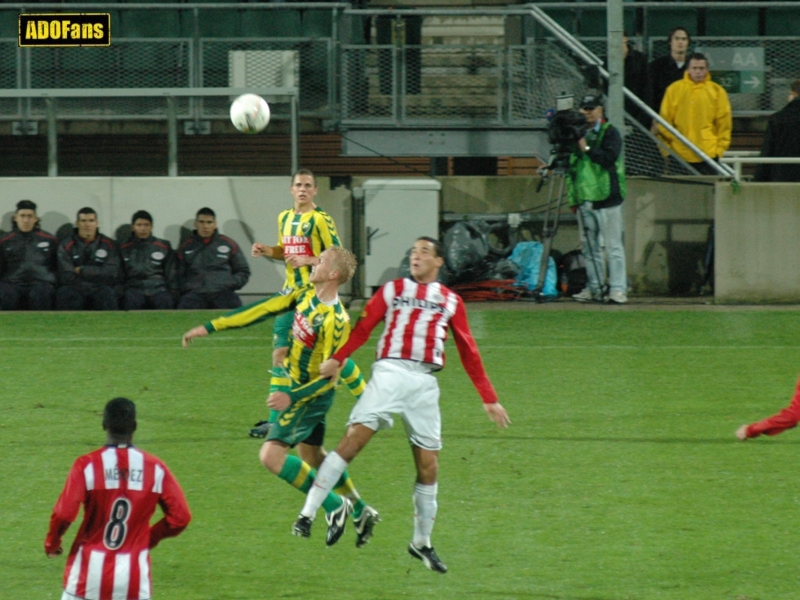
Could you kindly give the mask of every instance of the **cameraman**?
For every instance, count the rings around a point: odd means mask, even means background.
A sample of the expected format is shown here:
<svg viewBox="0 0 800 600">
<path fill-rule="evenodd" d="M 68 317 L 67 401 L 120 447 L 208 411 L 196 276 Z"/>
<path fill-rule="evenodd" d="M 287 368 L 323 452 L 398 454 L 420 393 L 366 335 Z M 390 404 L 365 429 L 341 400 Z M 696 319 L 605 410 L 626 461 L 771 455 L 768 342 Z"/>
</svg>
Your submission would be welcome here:
<svg viewBox="0 0 800 600">
<path fill-rule="evenodd" d="M 566 179 L 570 205 L 577 211 L 582 222 L 581 235 L 588 279 L 588 287 L 572 297 L 578 301 L 602 301 L 606 275 L 605 261 L 600 241 L 602 235 L 608 262 L 609 302 L 620 304 L 627 303 L 627 282 L 626 263 L 623 242 L 622 206 L 626 193 L 626 181 L 622 155 L 622 139 L 618 130 L 605 120 L 602 95 L 586 95 L 580 102 L 580 111 L 586 119 L 588 128 L 584 134 L 576 133 L 577 142 L 570 157 L 568 175 Z"/>
</svg>

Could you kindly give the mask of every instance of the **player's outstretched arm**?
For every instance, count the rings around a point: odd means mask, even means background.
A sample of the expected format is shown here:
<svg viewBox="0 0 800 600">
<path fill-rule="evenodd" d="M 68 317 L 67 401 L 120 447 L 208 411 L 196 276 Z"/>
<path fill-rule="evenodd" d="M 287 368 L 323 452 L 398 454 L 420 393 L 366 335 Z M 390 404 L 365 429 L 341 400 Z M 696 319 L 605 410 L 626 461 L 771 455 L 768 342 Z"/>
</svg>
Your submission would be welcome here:
<svg viewBox="0 0 800 600">
<path fill-rule="evenodd" d="M 511 422 L 506 410 L 498 401 L 493 403 L 484 403 L 483 406 L 489 418 L 501 428 L 507 428 Z"/>
<path fill-rule="evenodd" d="M 273 248 L 265 244 L 256 242 L 252 244 L 251 251 L 251 256 L 255 258 L 259 257 L 274 258 L 274 253 Z"/>
<path fill-rule="evenodd" d="M 182 344 L 184 348 L 188 348 L 192 342 L 194 338 L 208 336 L 209 334 L 205 326 L 201 325 L 194 328 L 190 330 L 184 334 L 182 340 Z"/>
</svg>

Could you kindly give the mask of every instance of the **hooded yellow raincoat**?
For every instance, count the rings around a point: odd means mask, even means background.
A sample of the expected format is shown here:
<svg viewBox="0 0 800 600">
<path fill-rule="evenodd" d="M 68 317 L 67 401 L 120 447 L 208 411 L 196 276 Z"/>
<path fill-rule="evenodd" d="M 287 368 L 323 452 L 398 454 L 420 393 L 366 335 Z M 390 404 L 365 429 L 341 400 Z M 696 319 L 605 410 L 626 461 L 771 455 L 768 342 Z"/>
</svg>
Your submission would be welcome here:
<svg viewBox="0 0 800 600">
<path fill-rule="evenodd" d="M 682 79 L 671 84 L 667 89 L 660 108 L 660 115 L 670 123 L 711 158 L 720 158 L 731 144 L 732 120 L 731 107 L 726 91 L 719 85 L 713 82 L 709 73 L 701 83 L 696 83 L 690 78 L 688 70 Z M 671 134 L 664 127 L 659 127 L 659 133 L 668 145 L 680 156 L 690 163 L 702 162 L 701 158 Z"/>
</svg>

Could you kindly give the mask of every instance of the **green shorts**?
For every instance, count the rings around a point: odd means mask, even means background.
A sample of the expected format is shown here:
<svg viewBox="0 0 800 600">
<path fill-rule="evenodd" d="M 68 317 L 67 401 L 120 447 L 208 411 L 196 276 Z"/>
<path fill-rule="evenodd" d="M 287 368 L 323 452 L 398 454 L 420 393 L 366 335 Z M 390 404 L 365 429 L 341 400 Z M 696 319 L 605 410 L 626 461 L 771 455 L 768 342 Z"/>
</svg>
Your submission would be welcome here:
<svg viewBox="0 0 800 600">
<path fill-rule="evenodd" d="M 332 405 L 336 390 L 332 389 L 312 399 L 301 399 L 295 402 L 288 408 L 280 413 L 276 421 L 270 429 L 267 439 L 280 441 L 292 447 L 302 442 L 314 445 L 322 445 L 325 431 L 325 416 Z"/>
<path fill-rule="evenodd" d="M 290 346 L 291 334 L 294 318 L 294 311 L 289 311 L 275 317 L 273 331 L 273 349 L 286 348 Z"/>
</svg>

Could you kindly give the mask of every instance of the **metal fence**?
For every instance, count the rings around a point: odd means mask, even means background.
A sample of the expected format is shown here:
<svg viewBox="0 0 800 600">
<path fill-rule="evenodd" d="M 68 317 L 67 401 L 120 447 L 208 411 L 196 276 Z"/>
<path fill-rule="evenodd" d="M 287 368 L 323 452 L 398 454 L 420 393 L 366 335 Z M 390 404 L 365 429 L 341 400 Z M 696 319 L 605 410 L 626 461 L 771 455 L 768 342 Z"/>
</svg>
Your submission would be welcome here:
<svg viewBox="0 0 800 600">
<path fill-rule="evenodd" d="M 368 121 L 374 123 L 417 125 L 434 121 L 444 125 L 477 124 L 498 125 L 505 122 L 505 77 L 507 54 L 505 48 L 494 46 L 361 46 L 342 47 L 342 120 L 350 124 Z"/>
<path fill-rule="evenodd" d="M 771 114 L 785 105 L 791 81 L 800 77 L 800 37 L 698 37 L 692 39 L 694 49 L 705 53 L 709 58 L 709 66 L 715 77 L 715 81 L 724 87 L 728 93 L 734 113 L 739 116 Z M 668 53 L 667 41 L 650 39 L 650 55 L 663 55 Z"/>
<path fill-rule="evenodd" d="M 85 4 L 79 3 L 30 5 L 3 3 L 0 7 L 0 26 L 4 32 L 0 38 L 0 89 L 140 88 L 245 87 L 299 87 L 300 116 L 323 119 L 336 119 L 338 104 L 336 87 L 338 24 L 341 12 L 348 4 L 291 3 L 291 11 L 277 4 L 253 3 L 241 8 L 223 4 Z M 17 37 L 10 37 L 9 30 L 20 12 L 84 12 L 90 9 L 94 12 L 110 11 L 112 15 L 112 46 L 99 48 L 18 48 Z M 110 119 L 138 119 L 161 118 L 164 106 L 150 98 L 75 98 L 68 102 L 59 102 L 59 118 Z M 185 98 L 181 100 L 181 116 L 195 121 L 227 118 L 227 103 L 224 98 L 206 99 Z M 21 99 L 0 101 L 0 120 L 38 119 L 45 117 L 41 106 Z M 326 17 L 324 22 L 305 23 L 300 16 L 303 11 Z M 273 115 L 278 120 L 290 118 L 285 105 L 280 104 Z M 143 35 L 130 35 L 139 30 Z M 232 34 L 224 37 L 219 32 Z"/>
<path fill-rule="evenodd" d="M 545 127 L 544 115 L 559 94 L 582 95 L 586 90 L 582 59 L 537 15 L 537 6 L 512 6 L 501 9 L 356 10 L 343 3 L 249 3 L 234 7 L 222 4 L 36 4 L 36 10 L 109 10 L 122 29 L 110 48 L 18 48 L 6 25 L 0 40 L 0 87 L 7 89 L 74 88 L 178 88 L 274 86 L 299 88 L 299 116 L 320 118 L 333 128 L 356 126 L 504 128 Z M 796 36 L 744 37 L 697 37 L 693 43 L 715 58 L 737 50 L 757 50 L 759 64 L 748 71 L 743 64 L 726 70 L 725 84 L 729 89 L 735 114 L 768 114 L 781 107 L 790 81 L 795 76 L 800 40 Z M 153 97 L 60 98 L 57 118 L 116 119 L 164 119 L 164 104 Z M 629 116 L 627 138 L 629 169 L 653 174 L 687 172 L 678 161 L 665 161 L 666 150 Z M 190 96 L 175 98 L 179 120 L 227 119 L 227 98 Z M 0 121 L 44 119 L 48 110 L 42 99 L 0 98 Z M 589 15 L 604 18 L 604 2 L 539 4 L 549 11 L 564 11 L 581 32 L 588 31 Z M 647 14 L 697 9 L 697 4 L 637 2 L 634 10 L 643 13 L 644 32 L 655 32 L 658 21 Z M 643 37 L 631 36 L 652 58 L 667 53 L 664 37 Z M 605 37 L 578 36 L 586 48 L 602 60 L 606 50 Z M 8 17 L 28 6 L 0 4 L 0 24 L 12 22 Z M 794 8 L 800 15 L 800 2 L 763 3 L 759 7 Z M 289 118 L 284 104 L 275 107 L 275 119 Z M 715 7 L 748 6 L 753 3 L 715 3 Z M 757 80 L 760 87 L 745 90 L 743 84 Z M 457 32 L 447 35 L 451 24 Z"/>
</svg>

